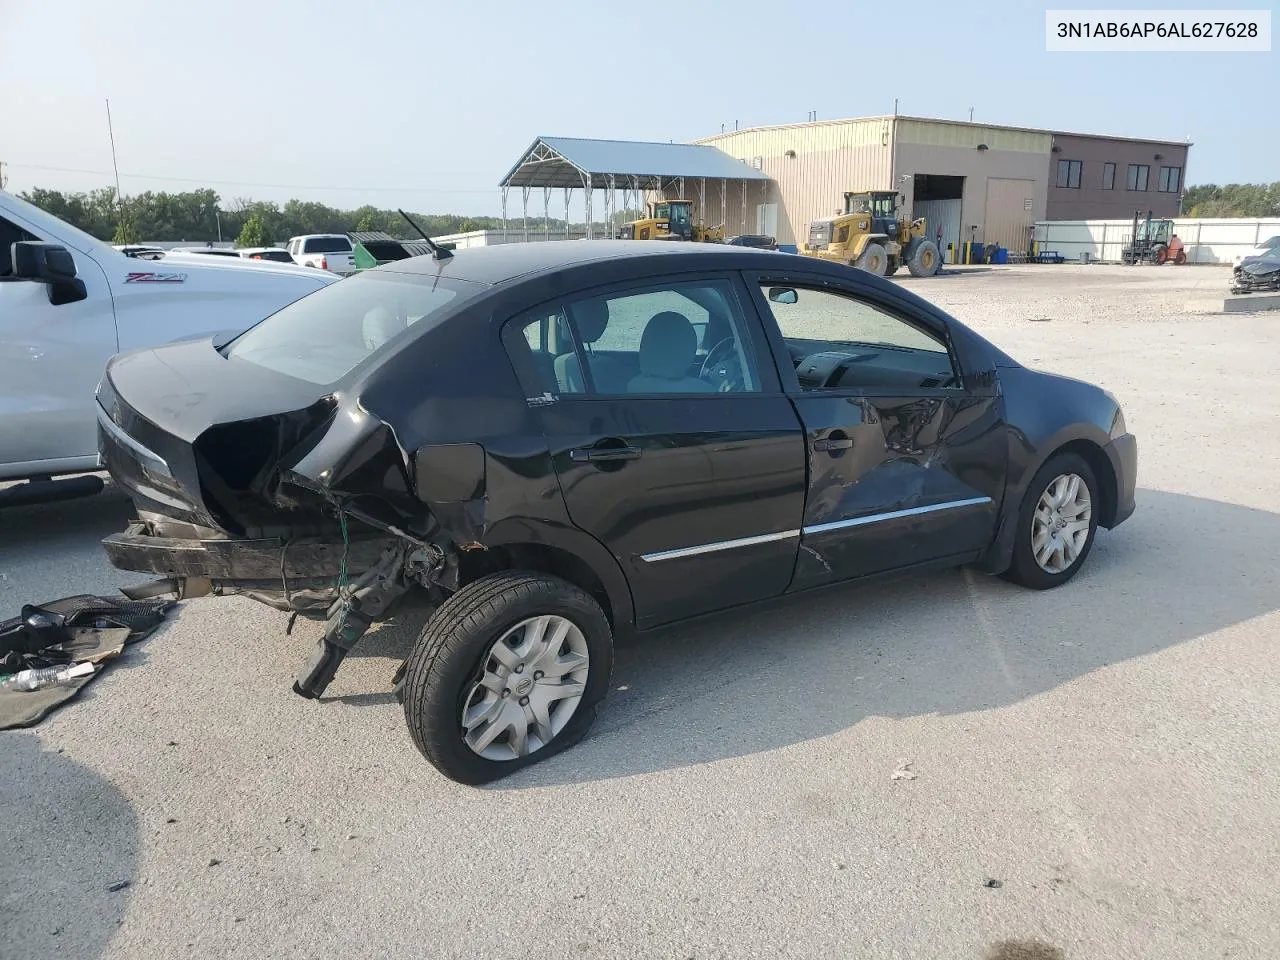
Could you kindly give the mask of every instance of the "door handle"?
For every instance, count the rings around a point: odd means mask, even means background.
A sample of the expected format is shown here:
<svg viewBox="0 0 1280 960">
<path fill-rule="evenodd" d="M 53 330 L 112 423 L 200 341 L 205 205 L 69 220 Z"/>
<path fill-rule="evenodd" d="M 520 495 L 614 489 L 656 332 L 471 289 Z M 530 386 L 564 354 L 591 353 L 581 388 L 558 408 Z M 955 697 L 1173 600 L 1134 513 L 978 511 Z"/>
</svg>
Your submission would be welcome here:
<svg viewBox="0 0 1280 960">
<path fill-rule="evenodd" d="M 643 455 L 640 448 L 628 445 L 619 447 L 600 447 L 578 448 L 570 450 L 570 460 L 577 462 L 608 462 L 632 460 L 638 459 Z"/>
<path fill-rule="evenodd" d="M 833 437 L 815 440 L 813 446 L 815 451 L 833 451 L 853 448 L 853 439 L 846 437 Z"/>
</svg>

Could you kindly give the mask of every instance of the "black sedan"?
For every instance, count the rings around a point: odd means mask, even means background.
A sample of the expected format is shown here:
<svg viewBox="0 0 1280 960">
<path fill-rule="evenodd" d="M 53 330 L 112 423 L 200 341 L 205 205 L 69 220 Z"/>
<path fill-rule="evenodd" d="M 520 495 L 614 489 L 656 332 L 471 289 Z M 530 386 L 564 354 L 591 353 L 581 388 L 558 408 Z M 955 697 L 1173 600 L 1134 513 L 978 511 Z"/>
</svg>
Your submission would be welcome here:
<svg viewBox="0 0 1280 960">
<path fill-rule="evenodd" d="M 327 622 L 324 637 L 294 690 L 317 697 L 370 624 L 387 617 L 406 594 L 424 590 L 437 605 L 395 682 L 415 744 L 445 775 L 470 784 L 495 779 L 568 746 L 584 734 L 608 688 L 615 636 L 834 583 L 912 569 L 967 564 L 1035 589 L 1060 586 L 1082 569 L 1099 527 L 1113 528 L 1133 513 L 1137 447 L 1114 396 L 1096 386 L 1024 367 L 927 301 L 868 273 L 821 260 L 721 245 L 589 241 L 518 244 L 401 260 L 320 290 L 240 334 L 123 354 L 111 363 L 99 391 L 101 449 L 114 478 L 136 501 L 137 521 L 104 543 L 116 567 L 160 576 L 146 593 L 245 594 L 285 611 Z"/>
</svg>

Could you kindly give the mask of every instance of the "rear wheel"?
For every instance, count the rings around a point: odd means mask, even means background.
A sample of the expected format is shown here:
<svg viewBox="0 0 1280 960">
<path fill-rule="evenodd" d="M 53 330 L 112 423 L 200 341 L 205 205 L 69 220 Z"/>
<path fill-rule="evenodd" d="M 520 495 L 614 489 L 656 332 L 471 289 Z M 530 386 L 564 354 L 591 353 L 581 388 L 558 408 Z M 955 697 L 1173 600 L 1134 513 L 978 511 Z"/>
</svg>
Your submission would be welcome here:
<svg viewBox="0 0 1280 960">
<path fill-rule="evenodd" d="M 460 783 L 477 784 L 495 780 L 556 753 L 581 739 L 594 718 L 595 706 L 606 694 L 613 661 L 612 631 L 597 601 L 573 584 L 545 574 L 509 572 L 482 578 L 462 588 L 438 609 L 424 629 L 407 663 L 404 704 L 407 725 L 418 749 L 442 774 Z"/>
<path fill-rule="evenodd" d="M 908 266 L 912 277 L 929 277 L 937 273 L 940 265 L 940 255 L 937 247 L 931 240 L 921 240 L 916 245 L 912 252 Z"/>
<path fill-rule="evenodd" d="M 1162 265 L 1168 261 L 1168 251 L 1166 247 L 1162 245 L 1157 245 L 1153 251 L 1153 258 L 1157 264 Z"/>
<path fill-rule="evenodd" d="M 1092 546 L 1098 522 L 1101 500 L 1094 472 L 1084 458 L 1072 453 L 1064 453 L 1053 457 L 1039 470 L 1029 485 L 1021 505 L 1011 566 L 1003 575 L 1006 579 L 1034 589 L 1046 589 L 1058 586 L 1071 579 L 1081 568 Z"/>
<path fill-rule="evenodd" d="M 1176 265 L 1184 265 L 1188 259 L 1184 250 L 1179 250 L 1175 256 L 1174 261 Z"/>
<path fill-rule="evenodd" d="M 853 266 L 878 276 L 885 276 L 888 264 L 888 254 L 884 247 L 877 243 L 872 242 L 867 244 L 862 253 L 855 262 Z"/>
</svg>

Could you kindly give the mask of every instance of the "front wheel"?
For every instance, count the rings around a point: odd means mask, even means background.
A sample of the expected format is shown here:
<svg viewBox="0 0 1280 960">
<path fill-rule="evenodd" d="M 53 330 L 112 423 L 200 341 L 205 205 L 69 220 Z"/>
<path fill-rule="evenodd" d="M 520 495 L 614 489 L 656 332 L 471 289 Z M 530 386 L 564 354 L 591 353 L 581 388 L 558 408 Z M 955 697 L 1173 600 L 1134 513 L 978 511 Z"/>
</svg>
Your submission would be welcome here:
<svg viewBox="0 0 1280 960">
<path fill-rule="evenodd" d="M 869 242 L 853 265 L 877 276 L 885 276 L 888 264 L 888 254 L 884 247 L 877 243 Z"/>
<path fill-rule="evenodd" d="M 1034 589 L 1047 589 L 1061 585 L 1071 579 L 1084 564 L 1095 537 L 1101 503 L 1096 477 L 1089 464 L 1077 454 L 1064 453 L 1051 458 L 1035 475 L 1021 504 L 1011 565 L 1004 575 L 1006 579 Z"/>
<path fill-rule="evenodd" d="M 911 275 L 915 277 L 931 277 L 938 272 L 940 265 L 940 256 L 937 246 L 930 240 L 921 240 L 915 245 L 908 264 Z"/>
<path fill-rule="evenodd" d="M 582 738 L 594 718 L 595 706 L 607 692 L 613 657 L 612 631 L 598 603 L 581 589 L 559 578 L 539 573 L 506 572 L 479 579 L 456 592 L 432 615 L 408 660 L 404 691 L 404 709 L 409 730 L 418 749 L 442 774 L 460 783 L 477 784 L 496 780 L 564 749 Z"/>
</svg>

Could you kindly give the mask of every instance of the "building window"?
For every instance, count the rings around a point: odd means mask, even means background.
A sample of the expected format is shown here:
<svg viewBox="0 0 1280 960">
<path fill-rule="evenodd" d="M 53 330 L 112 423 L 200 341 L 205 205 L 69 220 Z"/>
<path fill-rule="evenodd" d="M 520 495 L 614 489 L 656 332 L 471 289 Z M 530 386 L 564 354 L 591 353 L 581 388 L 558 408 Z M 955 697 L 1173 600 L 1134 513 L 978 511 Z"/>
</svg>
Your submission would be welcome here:
<svg viewBox="0 0 1280 960">
<path fill-rule="evenodd" d="M 1159 192 L 1175 193 L 1179 192 L 1181 167 L 1160 167 Z"/>
<path fill-rule="evenodd" d="M 1132 191 L 1139 191 L 1144 192 L 1148 190 L 1149 169 L 1149 165 L 1142 165 L 1130 164 L 1127 170 L 1127 182 L 1126 189 Z"/>
<path fill-rule="evenodd" d="M 1116 167 L 1115 163 L 1104 163 L 1103 167 L 1102 190 L 1114 190 L 1114 184 Z"/>
<path fill-rule="evenodd" d="M 1081 188 L 1082 165 L 1081 161 L 1067 160 L 1059 160 L 1058 165 L 1056 186 L 1062 188 Z"/>
</svg>

